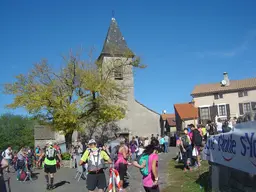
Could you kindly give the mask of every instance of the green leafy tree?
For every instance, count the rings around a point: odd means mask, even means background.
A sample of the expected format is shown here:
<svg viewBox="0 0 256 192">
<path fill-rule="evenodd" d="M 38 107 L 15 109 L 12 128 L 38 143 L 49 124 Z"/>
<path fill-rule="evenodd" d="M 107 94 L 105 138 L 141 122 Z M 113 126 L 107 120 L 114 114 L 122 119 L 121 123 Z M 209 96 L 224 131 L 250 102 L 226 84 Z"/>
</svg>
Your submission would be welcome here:
<svg viewBox="0 0 256 192">
<path fill-rule="evenodd" d="M 116 68 L 139 67 L 145 67 L 140 65 L 140 61 L 137 57 L 131 60 L 111 61 L 108 68 L 103 68 L 100 62 L 93 62 L 89 55 L 89 61 L 80 60 L 80 55 L 73 55 L 71 52 L 67 57 L 63 57 L 65 64 L 58 72 L 54 70 L 47 60 L 43 60 L 39 63 L 34 65 L 33 69 L 27 75 L 21 74 L 16 77 L 16 82 L 5 84 L 5 93 L 14 95 L 14 101 L 6 107 L 13 108 L 24 107 L 29 113 L 34 115 L 43 123 L 48 123 L 52 125 L 53 129 L 64 133 L 67 148 L 70 149 L 72 142 L 72 135 L 75 130 L 83 130 L 85 123 L 92 118 L 99 117 L 99 122 L 106 122 L 115 121 L 124 118 L 124 113 L 125 105 L 122 101 L 126 88 L 125 86 L 114 81 L 113 74 Z"/>
<path fill-rule="evenodd" d="M 32 147 L 34 146 L 34 132 L 33 125 L 34 127 L 34 122 L 35 121 L 30 118 L 21 116 L 19 115 L 5 114 L 0 116 L 0 149 L 4 149 L 8 147 L 8 146 L 12 146 L 14 149 L 18 149 L 23 146 L 27 146 Z"/>
</svg>

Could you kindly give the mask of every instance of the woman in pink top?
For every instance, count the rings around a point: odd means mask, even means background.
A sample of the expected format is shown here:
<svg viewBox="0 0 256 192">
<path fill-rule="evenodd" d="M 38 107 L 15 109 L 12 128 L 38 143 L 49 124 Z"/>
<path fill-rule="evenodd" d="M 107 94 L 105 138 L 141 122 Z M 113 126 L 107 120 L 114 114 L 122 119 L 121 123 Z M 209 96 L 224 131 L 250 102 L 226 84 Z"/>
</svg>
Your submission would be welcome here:
<svg viewBox="0 0 256 192">
<path fill-rule="evenodd" d="M 117 156 L 117 161 L 115 163 L 115 169 L 117 169 L 119 173 L 120 179 L 120 186 L 122 190 L 123 191 L 124 191 L 123 188 L 124 178 L 126 174 L 127 170 L 127 167 L 128 163 L 126 159 L 127 159 L 128 155 L 128 147 L 126 146 L 124 141 L 120 141 L 120 145 Z"/>
<path fill-rule="evenodd" d="M 149 174 L 147 176 L 143 176 L 142 181 L 144 188 L 146 192 L 159 192 L 158 179 L 158 157 L 159 141 L 155 139 L 156 140 L 152 140 L 150 145 L 147 146 L 142 154 L 149 155 L 148 166 L 148 170 Z M 135 164 L 137 164 L 138 163 L 134 163 L 135 166 L 141 168 Z"/>
</svg>

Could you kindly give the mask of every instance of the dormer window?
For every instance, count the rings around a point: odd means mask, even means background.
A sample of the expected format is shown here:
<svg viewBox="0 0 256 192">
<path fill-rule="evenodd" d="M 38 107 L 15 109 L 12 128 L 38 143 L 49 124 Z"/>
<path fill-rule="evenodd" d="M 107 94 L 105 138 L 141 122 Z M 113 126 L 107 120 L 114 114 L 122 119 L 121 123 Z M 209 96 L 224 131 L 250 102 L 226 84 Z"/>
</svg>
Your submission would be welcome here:
<svg viewBox="0 0 256 192">
<path fill-rule="evenodd" d="M 215 100 L 220 99 L 224 98 L 223 97 L 223 94 L 214 94 L 214 98 Z"/>
<path fill-rule="evenodd" d="M 115 67 L 114 72 L 114 76 L 115 80 L 123 80 L 123 66 L 117 66 L 119 67 Z"/>
</svg>

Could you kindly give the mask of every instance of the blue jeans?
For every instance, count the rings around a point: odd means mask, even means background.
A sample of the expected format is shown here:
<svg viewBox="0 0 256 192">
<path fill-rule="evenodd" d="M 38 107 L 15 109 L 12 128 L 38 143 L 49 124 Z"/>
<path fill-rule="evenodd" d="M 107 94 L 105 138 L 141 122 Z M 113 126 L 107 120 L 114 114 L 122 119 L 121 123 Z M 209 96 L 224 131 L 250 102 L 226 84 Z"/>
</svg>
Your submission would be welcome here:
<svg viewBox="0 0 256 192">
<path fill-rule="evenodd" d="M 168 153 L 168 150 L 169 144 L 170 143 L 166 142 L 164 144 L 164 152 L 167 153 Z"/>
</svg>

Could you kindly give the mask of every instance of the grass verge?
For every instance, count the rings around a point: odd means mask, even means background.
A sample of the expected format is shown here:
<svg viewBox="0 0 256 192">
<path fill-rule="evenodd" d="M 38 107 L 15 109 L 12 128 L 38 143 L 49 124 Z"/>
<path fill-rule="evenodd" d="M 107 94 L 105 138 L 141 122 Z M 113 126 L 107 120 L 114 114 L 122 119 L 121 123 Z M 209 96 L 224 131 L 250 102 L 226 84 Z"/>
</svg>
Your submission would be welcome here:
<svg viewBox="0 0 256 192">
<path fill-rule="evenodd" d="M 161 192 L 210 192 L 209 179 L 209 166 L 208 161 L 202 161 L 202 164 L 200 168 L 194 169 L 191 171 L 184 172 L 183 169 L 183 164 L 179 163 L 178 163 L 174 160 L 172 160 L 169 165 L 168 178 L 169 183 L 168 181 L 167 187 Z"/>
</svg>

